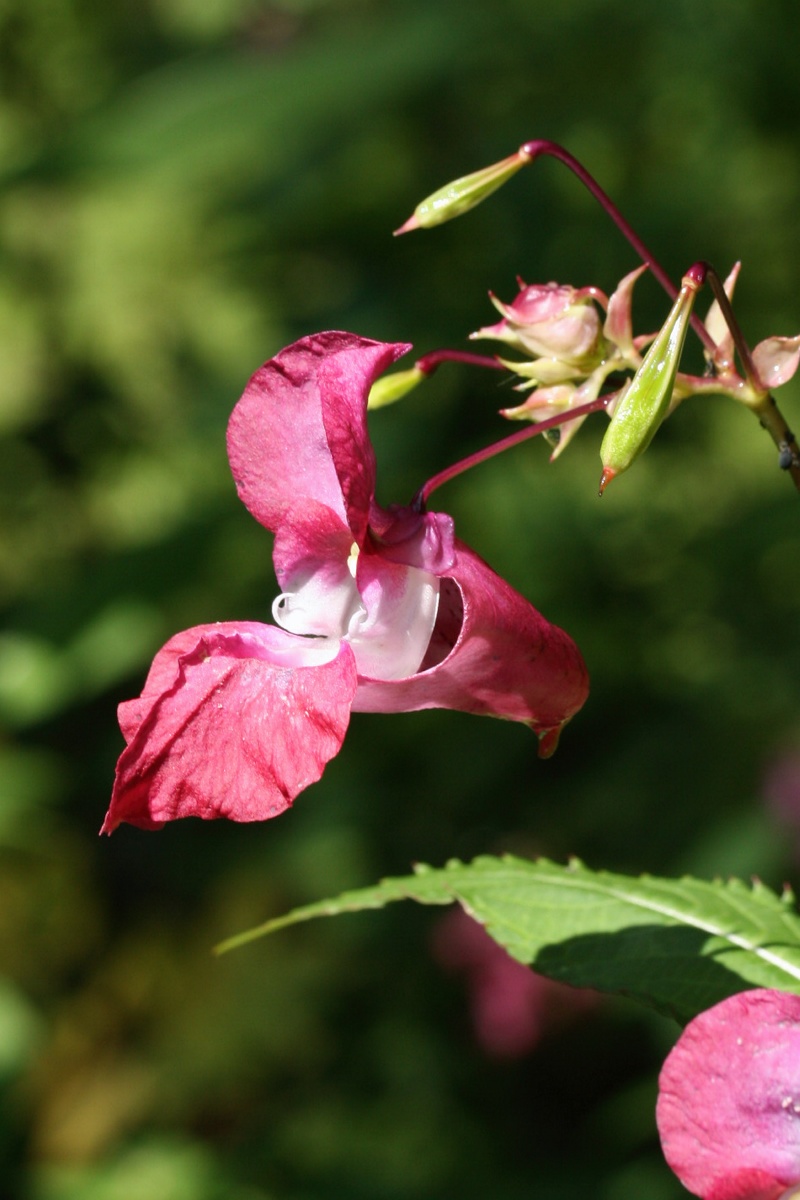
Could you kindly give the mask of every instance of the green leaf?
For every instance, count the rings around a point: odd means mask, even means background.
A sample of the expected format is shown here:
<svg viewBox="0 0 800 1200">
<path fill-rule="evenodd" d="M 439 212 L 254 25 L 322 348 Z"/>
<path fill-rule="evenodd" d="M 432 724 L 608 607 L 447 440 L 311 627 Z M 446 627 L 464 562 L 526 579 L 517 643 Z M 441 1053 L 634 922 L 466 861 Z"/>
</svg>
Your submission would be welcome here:
<svg viewBox="0 0 800 1200">
<path fill-rule="evenodd" d="M 420 865 L 413 876 L 387 879 L 377 885 L 302 907 L 225 941 L 216 950 L 221 953 L 279 929 L 318 917 L 378 908 L 403 898 L 435 906 L 458 901 L 512 956 L 542 974 L 570 984 L 625 995 L 683 1022 L 729 995 L 755 985 L 800 993 L 800 921 L 791 892 L 779 896 L 756 880 L 751 886 L 739 880 L 706 882 L 688 877 L 678 880 L 594 872 L 575 859 L 565 866 L 542 859 L 532 862 L 510 857 L 481 857 L 467 865 L 455 860 L 440 869 Z"/>
</svg>

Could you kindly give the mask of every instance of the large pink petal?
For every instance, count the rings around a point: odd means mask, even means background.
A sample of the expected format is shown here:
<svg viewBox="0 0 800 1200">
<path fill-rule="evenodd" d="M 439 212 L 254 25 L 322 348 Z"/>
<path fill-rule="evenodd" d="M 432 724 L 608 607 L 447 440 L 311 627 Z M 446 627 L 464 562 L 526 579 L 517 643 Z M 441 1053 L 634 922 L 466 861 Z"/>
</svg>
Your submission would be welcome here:
<svg viewBox="0 0 800 1200">
<path fill-rule="evenodd" d="M 409 347 L 379 343 L 347 333 L 327 332 L 303 338 L 277 355 L 253 375 L 233 412 L 228 427 L 228 457 L 240 497 L 255 518 L 269 529 L 276 530 L 286 509 L 300 496 L 327 505 L 351 530 L 359 545 L 365 533 L 375 480 L 375 460 L 366 425 L 367 396 L 373 380 Z"/>
<path fill-rule="evenodd" d="M 410 711 L 432 707 L 442 707 L 528 722 L 540 735 L 555 731 L 582 706 L 588 693 L 588 673 L 578 649 L 566 633 L 549 622 L 466 545 L 456 539 L 457 558 L 449 578 L 442 580 L 438 616 L 428 653 L 420 671 L 405 680 L 382 682 L 361 678 L 352 710 L 380 712 Z"/>
<path fill-rule="evenodd" d="M 665 1063 L 660 1076 L 657 1118 L 665 1158 L 687 1189 L 706 1200 L 776 1200 L 785 1189 L 800 1182 L 800 996 L 763 988 L 736 994 L 696 1017 L 686 1028 Z"/>
<path fill-rule="evenodd" d="M 320 778 L 326 763 L 338 752 L 347 728 L 357 678 L 353 655 L 348 644 L 296 637 L 274 627 L 250 622 L 201 626 L 177 635 L 157 655 L 140 698 L 121 706 L 120 721 L 128 745 L 119 759 L 112 801 L 102 829 L 109 834 L 123 821 L 152 830 L 177 817 L 226 817 L 241 821 L 262 820 L 283 812 L 303 789 Z"/>
</svg>

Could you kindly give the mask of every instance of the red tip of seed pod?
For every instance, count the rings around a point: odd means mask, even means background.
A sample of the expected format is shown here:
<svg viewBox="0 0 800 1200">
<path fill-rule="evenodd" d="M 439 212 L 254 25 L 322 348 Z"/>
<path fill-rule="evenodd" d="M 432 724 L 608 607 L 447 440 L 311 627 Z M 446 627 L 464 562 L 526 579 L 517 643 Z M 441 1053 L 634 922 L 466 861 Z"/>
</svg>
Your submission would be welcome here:
<svg viewBox="0 0 800 1200">
<path fill-rule="evenodd" d="M 604 467 L 601 475 L 599 487 L 599 496 L 602 496 L 606 487 L 618 473 L 617 471 L 609 467 Z"/>
</svg>

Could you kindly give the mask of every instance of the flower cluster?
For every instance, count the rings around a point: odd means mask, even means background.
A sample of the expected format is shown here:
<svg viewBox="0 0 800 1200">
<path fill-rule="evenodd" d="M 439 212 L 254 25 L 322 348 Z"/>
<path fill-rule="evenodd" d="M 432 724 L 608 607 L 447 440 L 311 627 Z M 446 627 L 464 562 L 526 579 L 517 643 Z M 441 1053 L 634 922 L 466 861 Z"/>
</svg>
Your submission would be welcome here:
<svg viewBox="0 0 800 1200">
<path fill-rule="evenodd" d="M 334 331 L 302 339 L 265 364 L 251 379 L 229 422 L 227 451 L 240 498 L 255 518 L 275 534 L 273 560 L 281 592 L 273 606 L 274 626 L 248 621 L 202 625 L 175 635 L 157 654 L 140 697 L 120 705 L 119 720 L 127 745 L 120 758 L 105 833 L 125 822 L 151 829 L 183 816 L 256 821 L 282 813 L 305 787 L 316 781 L 342 744 L 351 712 L 398 712 L 440 707 L 522 721 L 539 735 L 541 754 L 553 751 L 561 726 L 580 708 L 587 695 L 587 672 L 576 646 L 455 536 L 451 517 L 410 507 L 381 508 L 375 501 L 375 459 L 365 422 L 371 382 L 407 349 Z"/>
<path fill-rule="evenodd" d="M 528 285 L 518 280 L 520 291 L 509 305 L 489 296 L 504 318 L 469 335 L 472 339 L 492 339 L 525 356 L 522 360 L 499 360 L 520 379 L 515 390 L 528 393 L 522 404 L 500 410 L 507 419 L 541 422 L 558 415 L 564 419 L 554 434 L 553 459 L 563 451 L 586 417 L 587 407 L 598 401 L 611 376 L 632 375 L 633 381 L 605 394 L 604 409 L 614 418 L 618 406 L 617 426 L 627 425 L 622 440 L 629 440 L 634 426 L 635 455 L 644 449 L 663 419 L 690 395 L 723 394 L 756 408 L 763 402 L 764 389 L 773 390 L 792 379 L 800 363 L 800 337 L 769 337 L 754 347 L 747 365 L 753 378 L 744 380 L 736 369 L 734 339 L 718 301 L 714 300 L 702 325 L 708 373 L 698 377 L 677 370 L 696 293 L 709 268 L 700 263 L 659 333 L 633 336 L 632 302 L 635 283 L 647 269 L 645 264 L 626 275 L 609 298 L 597 287 L 576 288 L 563 284 Z M 723 285 L 725 296 L 731 300 L 740 268 L 737 262 Z M 573 409 L 580 409 L 582 415 L 570 418 Z"/>
</svg>

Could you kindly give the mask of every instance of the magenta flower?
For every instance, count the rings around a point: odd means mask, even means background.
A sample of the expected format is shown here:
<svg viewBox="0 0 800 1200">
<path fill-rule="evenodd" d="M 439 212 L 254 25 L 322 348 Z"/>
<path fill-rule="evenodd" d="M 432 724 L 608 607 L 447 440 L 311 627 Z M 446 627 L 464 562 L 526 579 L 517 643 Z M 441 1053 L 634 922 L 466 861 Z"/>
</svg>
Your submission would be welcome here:
<svg viewBox="0 0 800 1200">
<path fill-rule="evenodd" d="M 511 1060 L 531 1053 L 550 1030 L 588 1011 L 597 1003 L 598 994 L 589 990 L 574 988 L 539 974 L 515 959 L 474 919 L 463 908 L 456 906 L 443 917 L 434 929 L 433 950 L 435 958 L 446 969 L 463 972 L 466 977 L 474 1035 L 482 1050 L 490 1057 Z"/>
<path fill-rule="evenodd" d="M 757 989 L 733 995 L 691 1020 L 666 1061 L 660 1076 L 657 1118 L 665 1158 L 687 1189 L 704 1200 L 780 1200 L 800 1193 L 800 997 L 775 990 Z"/>
<path fill-rule="evenodd" d="M 587 671 L 575 645 L 454 536 L 451 517 L 405 507 L 382 509 L 375 502 L 375 460 L 365 421 L 369 386 L 407 347 L 377 343 L 345 333 L 329 332 L 302 339 L 265 364 L 251 379 L 229 422 L 228 454 L 239 495 L 256 520 L 275 533 L 273 557 L 281 592 L 272 608 L 276 626 L 244 621 L 199 626 L 174 636 L 156 655 L 140 698 L 121 704 L 118 718 L 127 743 L 118 763 L 114 792 L 103 830 L 109 833 L 123 821 L 149 829 L 181 816 L 259 820 L 282 813 L 303 789 L 318 779 L 343 742 L 351 711 L 400 712 L 439 706 L 526 722 L 540 736 L 540 753 L 553 749 L 560 728 L 581 706 L 587 695 Z"/>
</svg>

